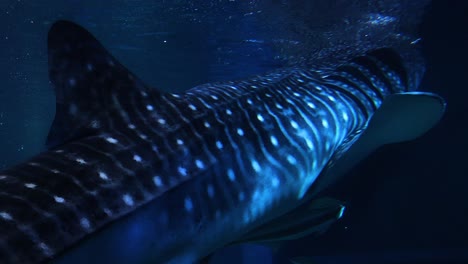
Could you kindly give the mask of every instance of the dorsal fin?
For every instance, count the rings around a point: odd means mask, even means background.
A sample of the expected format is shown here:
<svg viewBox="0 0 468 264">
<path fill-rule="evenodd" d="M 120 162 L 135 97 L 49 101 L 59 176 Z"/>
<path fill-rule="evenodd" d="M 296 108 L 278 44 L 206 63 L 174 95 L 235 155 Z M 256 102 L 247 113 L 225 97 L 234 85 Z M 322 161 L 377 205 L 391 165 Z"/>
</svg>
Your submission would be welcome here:
<svg viewBox="0 0 468 264">
<path fill-rule="evenodd" d="M 108 118 L 110 106 L 113 104 L 112 97 L 124 98 L 129 95 L 138 96 L 149 93 L 151 89 L 148 88 L 113 57 L 105 49 L 87 30 L 71 22 L 65 21 L 57 21 L 50 29 L 48 36 L 49 73 L 50 80 L 55 89 L 56 99 L 56 114 L 47 139 L 47 144 L 49 148 L 96 132 Z"/>
</svg>

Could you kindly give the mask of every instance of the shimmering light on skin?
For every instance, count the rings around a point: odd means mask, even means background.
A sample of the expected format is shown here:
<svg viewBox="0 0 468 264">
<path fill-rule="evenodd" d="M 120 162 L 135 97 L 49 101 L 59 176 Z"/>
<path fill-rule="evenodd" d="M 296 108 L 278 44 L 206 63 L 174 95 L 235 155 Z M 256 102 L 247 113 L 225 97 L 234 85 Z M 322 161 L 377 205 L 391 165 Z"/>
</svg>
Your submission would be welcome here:
<svg viewBox="0 0 468 264">
<path fill-rule="evenodd" d="M 328 128 L 329 126 L 328 121 L 326 119 L 322 119 L 322 124 L 324 128 Z"/>
<path fill-rule="evenodd" d="M 65 199 L 59 196 L 54 196 L 54 198 L 55 202 L 60 203 L 64 203 L 65 201 Z"/>
<path fill-rule="evenodd" d="M 271 142 L 273 146 L 276 146 L 274 147 L 278 146 L 278 141 L 276 137 L 275 136 L 271 136 L 270 139 Z"/>
<path fill-rule="evenodd" d="M 316 109 L 316 107 L 312 102 L 308 102 L 307 104 L 309 108 L 314 109 Z"/>
<path fill-rule="evenodd" d="M 237 133 L 239 136 L 243 136 L 244 135 L 244 131 L 240 128 L 237 129 Z"/>
<path fill-rule="evenodd" d="M 134 154 L 136 155 L 133 156 L 133 160 L 139 163 L 143 160 L 142 159 L 139 155 Z"/>
<path fill-rule="evenodd" d="M 161 178 L 158 176 L 154 176 L 153 179 L 153 183 L 156 185 L 154 186 L 161 187 L 163 184 Z"/>
<path fill-rule="evenodd" d="M 228 177 L 231 182 L 235 181 L 235 175 L 233 170 L 232 169 L 228 169 L 227 173 Z"/>
<path fill-rule="evenodd" d="M 37 187 L 37 185 L 33 183 L 25 183 L 24 185 L 26 188 L 33 189 Z"/>
<path fill-rule="evenodd" d="M 122 197 L 122 199 L 127 206 L 133 206 L 134 204 L 134 202 L 133 197 L 128 194 L 124 194 Z"/>
<path fill-rule="evenodd" d="M 332 102 L 336 102 L 336 100 L 333 96 L 329 95 L 328 94 L 328 99 Z"/>
<path fill-rule="evenodd" d="M 147 105 L 146 108 L 148 111 L 153 111 L 154 109 L 155 108 L 151 105 Z"/>
<path fill-rule="evenodd" d="M 112 144 L 114 144 L 118 143 L 118 140 L 114 138 L 110 137 L 108 137 L 107 136 L 106 141 Z"/>
<path fill-rule="evenodd" d="M 193 209 L 193 204 L 191 199 L 189 198 L 191 197 L 186 197 L 184 201 L 184 205 L 185 209 L 187 212 L 191 212 Z"/>
<path fill-rule="evenodd" d="M 255 172 L 259 172 L 261 169 L 261 168 L 259 164 L 256 160 L 253 160 L 251 163 L 252 166 L 255 171 Z"/>
</svg>

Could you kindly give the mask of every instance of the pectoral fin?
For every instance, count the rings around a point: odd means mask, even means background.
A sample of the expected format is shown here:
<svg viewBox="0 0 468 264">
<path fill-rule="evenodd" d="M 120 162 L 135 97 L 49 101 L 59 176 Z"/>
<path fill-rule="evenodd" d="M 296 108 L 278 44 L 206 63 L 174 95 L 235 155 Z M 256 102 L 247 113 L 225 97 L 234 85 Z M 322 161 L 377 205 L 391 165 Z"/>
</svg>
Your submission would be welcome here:
<svg viewBox="0 0 468 264">
<path fill-rule="evenodd" d="M 327 230 L 329 226 L 342 216 L 344 209 L 343 203 L 335 199 L 325 197 L 325 198 L 316 199 L 309 202 L 284 215 L 277 218 L 253 230 L 234 243 L 234 244 L 247 243 L 257 243 L 269 246 L 289 240 L 294 240 L 316 233 L 321 233 Z"/>
</svg>

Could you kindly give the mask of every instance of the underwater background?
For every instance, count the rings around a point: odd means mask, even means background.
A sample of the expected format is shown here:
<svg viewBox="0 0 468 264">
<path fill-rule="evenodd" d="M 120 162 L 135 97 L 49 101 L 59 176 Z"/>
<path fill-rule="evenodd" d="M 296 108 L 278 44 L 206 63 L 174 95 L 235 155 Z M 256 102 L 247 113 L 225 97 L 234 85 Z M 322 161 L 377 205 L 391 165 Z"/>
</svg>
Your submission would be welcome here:
<svg viewBox="0 0 468 264">
<path fill-rule="evenodd" d="M 104 1 L 82 0 L 0 0 L 0 170 L 26 159 L 43 150 L 45 138 L 54 115 L 55 99 L 48 80 L 46 45 L 47 31 L 53 22 L 60 19 L 73 20 L 88 29 L 125 65 L 150 85 L 166 91 L 176 92 L 207 82 L 240 78 L 293 64 L 307 64 L 340 52 L 353 45 L 365 49 L 389 40 L 387 35 L 379 35 L 394 29 L 399 18 L 407 22 L 398 25 L 402 38 L 411 38 L 415 28 L 421 34 L 412 41 L 421 46 L 428 65 L 420 89 L 440 94 L 448 103 L 446 115 L 436 127 L 418 140 L 381 147 L 328 192 L 330 196 L 346 202 L 347 208 L 344 217 L 323 234 L 291 242 L 274 251 L 260 246 L 246 245 L 219 250 L 210 263 L 290 263 L 289 259 L 300 256 L 312 257 L 314 262 L 296 262 L 306 263 L 468 263 L 468 81 L 468 1 L 459 0 L 419 1 L 289 0 L 250 1 L 232 0 L 110 0 Z"/>
</svg>

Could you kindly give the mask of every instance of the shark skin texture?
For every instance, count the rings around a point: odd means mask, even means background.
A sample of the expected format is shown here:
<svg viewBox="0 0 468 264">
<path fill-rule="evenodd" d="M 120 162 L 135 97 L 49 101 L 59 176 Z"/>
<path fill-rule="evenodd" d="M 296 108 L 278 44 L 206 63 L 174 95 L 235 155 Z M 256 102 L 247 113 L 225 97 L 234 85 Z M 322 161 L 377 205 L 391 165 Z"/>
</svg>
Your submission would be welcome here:
<svg viewBox="0 0 468 264">
<path fill-rule="evenodd" d="M 222 247 L 248 238 L 261 236 L 284 215 L 295 216 L 292 212 L 311 199 L 331 182 L 380 145 L 408 140 L 420 135 L 436 124 L 444 112 L 445 102 L 436 95 L 417 91 L 401 58 L 390 47 L 371 51 L 331 70 L 324 71 L 296 68 L 284 69 L 242 80 L 205 84 L 190 89 L 183 93 L 164 93 L 147 86 L 109 54 L 89 32 L 72 22 L 58 21 L 49 29 L 48 44 L 50 79 L 56 93 L 56 114 L 47 139 L 48 150 L 0 173 L 0 263 L 195 263 Z"/>
</svg>

